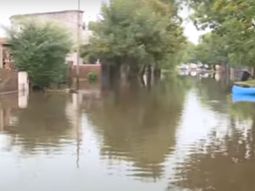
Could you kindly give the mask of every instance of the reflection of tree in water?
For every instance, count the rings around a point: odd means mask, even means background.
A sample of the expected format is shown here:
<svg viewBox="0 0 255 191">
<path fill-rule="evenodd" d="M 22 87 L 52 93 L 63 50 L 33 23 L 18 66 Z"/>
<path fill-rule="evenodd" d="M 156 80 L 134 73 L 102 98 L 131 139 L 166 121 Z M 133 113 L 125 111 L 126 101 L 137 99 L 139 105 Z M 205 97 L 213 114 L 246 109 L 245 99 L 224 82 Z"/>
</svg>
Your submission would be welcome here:
<svg viewBox="0 0 255 191">
<path fill-rule="evenodd" d="M 67 97 L 62 95 L 53 95 L 35 94 L 31 94 L 29 105 L 27 109 L 19 111 L 18 115 L 18 120 L 14 127 L 10 127 L 8 130 L 12 137 L 12 141 L 11 145 L 21 146 L 25 152 L 32 152 L 39 148 L 40 149 L 48 151 L 52 149 L 57 149 L 62 145 L 61 140 L 66 139 L 72 138 L 70 127 L 71 125 L 69 120 L 68 120 L 65 112 Z"/>
<path fill-rule="evenodd" d="M 165 158 L 175 144 L 175 130 L 180 118 L 184 96 L 184 92 L 182 88 L 173 84 L 164 86 L 154 87 L 148 91 L 145 89 L 136 89 L 126 88 L 114 93 L 112 96 L 106 98 L 101 106 L 91 111 L 89 115 L 92 122 L 96 125 L 103 137 L 104 145 L 101 151 L 102 157 L 108 157 L 109 160 L 120 160 L 129 161 L 134 163 L 134 170 L 130 172 L 131 176 L 135 176 L 141 178 L 158 178 L 162 175 L 163 165 Z"/>
<path fill-rule="evenodd" d="M 227 95 L 228 95 L 230 91 L 230 87 L 228 85 L 218 82 L 213 79 L 207 78 L 209 79 L 203 79 L 199 81 L 197 81 L 197 91 L 199 94 L 201 98 L 201 102 L 206 105 L 212 108 L 216 111 L 221 112 L 226 112 L 227 106 L 226 108 L 227 102 Z"/>
<path fill-rule="evenodd" d="M 231 117 L 228 132 L 223 138 L 217 137 L 217 132 L 213 132 L 210 137 L 210 142 L 206 144 L 201 143 L 200 151 L 197 151 L 190 155 L 188 160 L 183 163 L 176 173 L 178 180 L 174 183 L 179 187 L 193 190 L 224 191 L 238 191 L 255 190 L 255 184 L 254 180 L 255 174 L 255 141 L 255 120 L 253 120 L 253 124 L 249 127 L 248 121 L 242 121 L 232 118 Z M 201 152 L 201 150 L 205 150 L 205 152 Z M 201 146 L 206 145 L 208 146 Z"/>
</svg>

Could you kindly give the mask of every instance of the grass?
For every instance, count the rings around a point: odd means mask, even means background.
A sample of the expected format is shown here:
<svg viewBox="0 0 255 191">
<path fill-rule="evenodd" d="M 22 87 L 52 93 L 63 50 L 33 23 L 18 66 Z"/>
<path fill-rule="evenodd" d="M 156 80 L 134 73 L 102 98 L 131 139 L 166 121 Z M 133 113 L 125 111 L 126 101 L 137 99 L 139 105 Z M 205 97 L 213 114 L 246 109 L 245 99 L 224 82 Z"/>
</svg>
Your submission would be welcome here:
<svg viewBox="0 0 255 191">
<path fill-rule="evenodd" d="M 247 80 L 249 81 L 239 82 L 235 82 L 235 85 L 247 86 L 251 87 L 255 87 L 255 80 Z"/>
</svg>

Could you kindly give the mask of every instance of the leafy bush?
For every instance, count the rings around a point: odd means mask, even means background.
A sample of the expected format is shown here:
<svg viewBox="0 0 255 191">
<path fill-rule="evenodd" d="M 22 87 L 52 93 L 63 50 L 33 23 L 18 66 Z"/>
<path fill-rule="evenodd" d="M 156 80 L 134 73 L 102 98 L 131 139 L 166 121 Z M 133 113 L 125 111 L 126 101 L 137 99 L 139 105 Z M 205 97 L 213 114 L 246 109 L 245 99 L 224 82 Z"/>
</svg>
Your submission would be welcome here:
<svg viewBox="0 0 255 191">
<path fill-rule="evenodd" d="M 87 77 L 90 83 L 92 83 L 97 82 L 98 78 L 97 74 L 94 72 L 90 72 L 89 74 L 88 72 L 88 77 Z"/>
<path fill-rule="evenodd" d="M 138 72 L 137 68 L 141 70 L 146 66 L 154 65 L 156 67 L 169 67 L 175 64 L 174 59 L 183 48 L 183 43 L 185 42 L 185 38 L 183 35 L 183 31 L 180 20 L 177 15 L 177 8 L 173 1 L 151 0 L 109 0 L 109 3 L 102 5 L 102 19 L 95 22 L 91 22 L 89 27 L 93 31 L 93 35 L 90 39 L 90 44 L 82 46 L 81 51 L 82 57 L 87 59 L 98 58 L 104 63 L 109 63 L 117 67 L 121 64 L 126 64 L 133 70 L 128 70 L 133 73 Z"/>
<path fill-rule="evenodd" d="M 25 22 L 20 24 L 22 29 L 21 31 L 16 30 L 12 29 L 8 31 L 9 33 L 9 41 L 10 45 L 11 53 L 14 59 L 15 65 L 19 71 L 27 71 L 33 86 L 43 88 L 48 87 L 52 84 L 57 84 L 65 81 L 66 75 L 66 69 L 65 60 L 66 56 L 70 50 L 71 46 L 71 42 L 69 39 L 69 35 L 61 28 L 51 23 L 45 23 L 43 24 L 39 22 Z"/>
</svg>

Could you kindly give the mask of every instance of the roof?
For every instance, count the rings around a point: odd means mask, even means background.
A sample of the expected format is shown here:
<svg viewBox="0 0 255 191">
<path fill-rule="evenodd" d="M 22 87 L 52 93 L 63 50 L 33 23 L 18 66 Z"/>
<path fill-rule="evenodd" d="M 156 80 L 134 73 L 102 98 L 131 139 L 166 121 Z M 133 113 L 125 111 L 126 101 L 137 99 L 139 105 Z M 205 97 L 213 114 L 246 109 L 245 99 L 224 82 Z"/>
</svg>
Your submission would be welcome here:
<svg viewBox="0 0 255 191">
<path fill-rule="evenodd" d="M 26 14 L 14 15 L 10 17 L 10 19 L 22 17 L 37 16 L 42 15 L 57 14 L 62 14 L 66 13 L 75 12 L 84 13 L 84 11 L 80 10 L 65 10 L 61 11 L 56 11 L 48 12 L 32 13 Z"/>
</svg>

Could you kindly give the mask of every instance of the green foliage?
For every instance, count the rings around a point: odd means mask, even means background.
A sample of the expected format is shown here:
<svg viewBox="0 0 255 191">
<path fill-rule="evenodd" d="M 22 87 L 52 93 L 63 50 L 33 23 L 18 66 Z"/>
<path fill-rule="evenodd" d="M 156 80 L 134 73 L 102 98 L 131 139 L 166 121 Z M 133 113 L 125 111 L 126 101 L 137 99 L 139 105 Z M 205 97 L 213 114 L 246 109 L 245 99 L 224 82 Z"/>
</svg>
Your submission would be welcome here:
<svg viewBox="0 0 255 191">
<path fill-rule="evenodd" d="M 87 74 L 89 75 L 87 77 L 90 83 L 94 83 L 97 82 L 98 78 L 98 76 L 95 72 L 91 72 Z"/>
<path fill-rule="evenodd" d="M 229 56 L 227 50 L 227 46 L 224 41 L 224 38 L 214 33 L 209 33 L 207 34 L 206 34 L 202 37 L 199 45 L 197 45 L 196 50 L 195 56 L 197 61 L 202 63 L 211 65 L 220 64 L 225 64 L 229 62 Z"/>
<path fill-rule="evenodd" d="M 71 45 L 69 38 L 67 33 L 63 32 L 64 30 L 50 23 L 44 24 L 32 22 L 27 22 L 22 24 L 22 31 L 14 30 L 9 30 L 9 41 L 10 45 L 11 53 L 14 59 L 17 69 L 21 71 L 27 71 L 33 86 L 37 86 L 43 88 L 48 86 L 53 83 L 60 83 L 64 81 L 66 77 L 67 71 L 67 67 L 65 64 L 65 60 L 66 56 L 70 49 Z"/>
<path fill-rule="evenodd" d="M 182 58 L 181 62 L 184 63 L 195 63 L 197 62 L 196 55 L 196 45 L 192 44 L 194 43 L 188 42 L 185 45 L 185 47 L 182 52 Z"/>
<path fill-rule="evenodd" d="M 223 57 L 227 57 L 227 61 L 231 64 L 234 64 L 250 66 L 254 66 L 255 52 L 255 24 L 254 20 L 255 16 L 255 0 L 227 0 L 229 1 L 222 0 L 186 0 L 189 4 L 194 10 L 193 18 L 195 23 L 197 27 L 201 29 L 210 28 L 215 36 L 213 39 L 217 38 L 213 45 L 218 49 L 223 48 Z M 221 52 L 217 50 L 216 57 L 222 57 Z"/>
<path fill-rule="evenodd" d="M 160 67 L 167 65 L 172 65 L 176 60 L 176 56 L 182 47 L 185 38 L 183 36 L 183 29 L 180 27 L 181 23 L 180 19 L 177 17 L 175 4 L 158 0 L 128 0 L 111 0 L 108 5 L 104 5 L 102 8 L 102 19 L 97 22 L 91 23 L 90 26 L 94 33 L 93 37 L 90 41 L 90 45 L 83 46 L 82 51 L 82 56 L 85 58 L 89 57 L 98 58 L 105 63 L 112 63 L 118 65 L 123 64 L 127 64 L 131 67 L 142 68 L 146 65 L 153 65 Z"/>
</svg>

